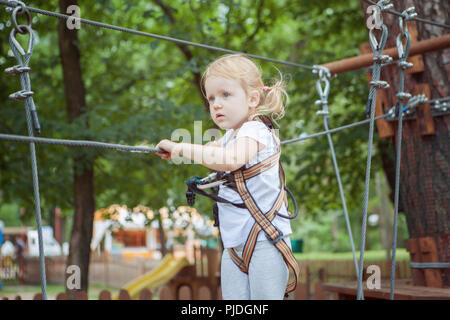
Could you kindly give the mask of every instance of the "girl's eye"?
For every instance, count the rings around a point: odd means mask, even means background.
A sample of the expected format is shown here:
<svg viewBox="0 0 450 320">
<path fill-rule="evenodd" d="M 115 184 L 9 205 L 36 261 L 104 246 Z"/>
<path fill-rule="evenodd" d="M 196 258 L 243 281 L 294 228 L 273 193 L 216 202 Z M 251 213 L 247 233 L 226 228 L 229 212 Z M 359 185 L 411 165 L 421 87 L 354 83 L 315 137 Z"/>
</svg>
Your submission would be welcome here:
<svg viewBox="0 0 450 320">
<path fill-rule="evenodd" d="M 224 97 L 228 97 L 231 95 L 227 92 L 226 92 L 224 93 L 223 94 Z"/>
<path fill-rule="evenodd" d="M 208 101 L 211 102 L 214 100 L 214 97 L 209 97 Z"/>
</svg>

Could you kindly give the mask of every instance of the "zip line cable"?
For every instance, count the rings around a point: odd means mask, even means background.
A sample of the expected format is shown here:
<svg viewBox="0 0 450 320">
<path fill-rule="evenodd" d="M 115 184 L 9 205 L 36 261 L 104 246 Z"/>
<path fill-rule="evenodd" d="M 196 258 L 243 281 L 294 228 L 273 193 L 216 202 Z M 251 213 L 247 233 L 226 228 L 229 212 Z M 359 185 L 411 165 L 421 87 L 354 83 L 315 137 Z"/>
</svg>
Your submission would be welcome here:
<svg viewBox="0 0 450 320">
<path fill-rule="evenodd" d="M 416 17 L 411 17 L 410 20 L 415 20 L 419 22 L 433 25 L 445 28 L 450 29 L 450 25 L 447 25 L 447 24 L 434 21 L 425 19 L 415 16 Z M 385 11 L 391 14 L 401 17 L 405 16 L 401 13 L 394 10 L 388 9 L 387 9 L 383 11 Z M 372 5 L 376 5 L 376 3 L 370 0 L 364 0 L 365 2 L 370 4 Z"/>
<path fill-rule="evenodd" d="M 242 54 L 251 58 L 285 65 L 295 67 L 311 70 L 314 70 L 313 66 L 275 59 L 242 52 L 203 44 L 161 35 L 150 33 L 128 28 L 113 25 L 91 20 L 81 18 L 77 18 L 65 14 L 57 13 L 27 6 L 27 9 L 32 12 L 48 16 L 67 20 L 69 19 L 82 22 L 81 23 L 98 27 L 132 34 L 147 37 L 163 40 L 180 44 L 192 46 L 214 51 L 216 51 L 233 54 Z M 13 8 L 19 5 L 12 1 L 8 1 L 0 0 L 0 4 Z"/>
<path fill-rule="evenodd" d="M 158 148 L 142 146 L 134 146 L 118 144 L 107 143 L 94 141 L 82 140 L 58 139 L 38 137 L 31 137 L 19 135 L 6 134 L 0 133 L 0 140 L 14 142 L 23 142 L 56 145 L 62 145 L 72 147 L 89 147 L 115 150 L 133 152 L 147 153 L 166 152 Z M 337 132 L 345 129 L 354 127 L 368 123 L 371 120 L 365 120 L 340 127 L 306 136 L 281 142 L 281 144 L 288 144 L 314 138 L 331 133 Z M 388 117 L 390 115 L 386 114 L 375 118 L 376 120 Z"/>
</svg>

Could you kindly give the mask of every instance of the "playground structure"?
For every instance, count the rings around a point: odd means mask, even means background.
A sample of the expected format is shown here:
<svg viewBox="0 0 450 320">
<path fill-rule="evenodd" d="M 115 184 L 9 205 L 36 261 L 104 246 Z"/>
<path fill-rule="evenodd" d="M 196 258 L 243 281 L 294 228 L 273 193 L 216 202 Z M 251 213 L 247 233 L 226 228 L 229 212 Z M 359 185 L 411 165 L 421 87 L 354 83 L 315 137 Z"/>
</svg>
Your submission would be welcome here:
<svg viewBox="0 0 450 320">
<path fill-rule="evenodd" d="M 430 93 L 426 86 L 416 87 L 416 100 L 406 101 L 407 94 L 404 87 L 404 73 L 406 69 L 411 67 L 406 61 L 409 53 L 420 54 L 437 49 L 429 45 L 421 47 L 415 51 L 402 49 L 403 43 L 397 48 L 398 52 L 399 68 L 403 69 L 399 88 L 396 95 L 399 101 L 396 109 L 386 109 L 391 99 L 384 99 L 380 89 L 385 89 L 389 87 L 388 82 L 380 80 L 380 72 L 390 61 L 383 51 L 387 36 L 387 27 L 383 24 L 383 35 L 379 46 L 371 29 L 370 38 L 370 44 L 373 54 L 369 64 L 373 63 L 373 71 L 369 79 L 370 91 L 366 112 L 370 117 L 370 123 L 368 161 L 366 176 L 366 186 L 364 194 L 364 205 L 360 262 L 358 267 L 354 256 L 356 270 L 358 279 L 354 294 L 358 299 L 362 299 L 366 292 L 363 288 L 363 269 L 367 212 L 367 202 L 369 189 L 371 156 L 374 124 L 375 120 L 381 137 L 390 137 L 395 138 L 397 132 L 397 153 L 395 199 L 395 222 L 398 213 L 401 142 L 403 136 L 415 137 L 410 131 L 402 132 L 403 111 L 410 110 L 416 108 L 416 120 L 419 125 L 417 130 L 420 135 L 428 136 L 436 133 L 433 124 L 433 116 L 447 116 L 446 111 L 437 107 L 431 110 L 431 104 L 437 105 L 438 99 L 430 100 Z M 448 286 L 448 252 L 444 252 L 448 245 L 448 233 L 440 237 L 433 237 L 430 241 L 421 235 L 409 240 L 408 245 L 411 255 L 414 283 L 419 288 L 421 282 L 431 286 Z M 136 150 L 148 152 L 158 151 L 151 148 L 141 148 L 125 146 L 113 146 L 104 144 L 75 141 L 63 141 L 55 142 L 55 139 L 32 138 L 31 122 L 29 120 L 29 129 L 30 137 L 1 135 L 5 140 L 29 142 L 34 150 L 34 143 L 56 143 L 69 145 L 105 147 L 126 150 Z M 327 71 L 323 67 L 317 66 L 308 68 L 319 74 L 318 90 L 321 97 L 320 104 L 324 107 L 322 115 L 327 115 L 327 90 L 323 91 L 320 83 L 328 83 L 328 75 L 337 72 L 330 64 Z M 395 267 L 395 251 L 396 245 L 394 241 L 393 248 L 392 271 L 390 299 L 394 299 Z M 32 100 L 28 88 L 24 87 L 21 93 L 26 102 L 27 106 L 33 113 L 37 111 L 30 106 Z M 400 21 L 406 25 L 406 20 L 414 20 L 410 12 L 406 9 L 401 15 Z M 450 45 L 448 35 L 436 40 L 442 48 L 446 48 Z M 36 211 L 38 223 L 38 232 L 40 232 L 40 216 L 39 201 L 36 201 Z M 385 6 L 388 1 L 379 1 L 376 5 L 383 11 L 388 10 Z M 400 38 L 410 36 L 407 29 L 401 31 Z M 406 145 L 410 147 L 414 139 L 406 139 Z M 389 121 L 398 121 L 398 126 L 389 125 Z M 45 270 L 43 263 L 45 258 L 41 256 L 41 270 Z M 39 132 L 39 128 L 34 122 L 34 129 Z M 329 134 L 332 130 L 326 129 L 325 134 Z M 34 162 L 33 171 L 38 171 Z M 45 286 L 45 273 L 42 278 Z M 301 141 L 299 139 L 295 139 L 289 142 Z M 394 221 L 394 232 L 396 232 L 396 225 Z M 378 89 L 379 99 L 376 99 Z M 35 199 L 40 199 L 35 193 Z M 44 291 L 42 298 L 46 299 Z M 28 68 L 25 64 L 21 68 Z M 32 151 L 32 158 L 34 158 L 34 151 Z M 25 71 L 27 77 L 29 71 Z M 180 286 L 173 284 L 175 288 Z M 342 289 L 348 290 L 348 287 Z"/>
</svg>

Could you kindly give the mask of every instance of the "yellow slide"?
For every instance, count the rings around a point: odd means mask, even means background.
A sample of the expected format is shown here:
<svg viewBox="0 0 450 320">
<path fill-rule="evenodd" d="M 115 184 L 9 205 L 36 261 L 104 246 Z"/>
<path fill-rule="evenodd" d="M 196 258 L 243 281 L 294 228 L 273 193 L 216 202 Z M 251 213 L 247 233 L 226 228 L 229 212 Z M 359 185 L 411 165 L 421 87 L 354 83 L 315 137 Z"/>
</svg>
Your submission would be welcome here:
<svg viewBox="0 0 450 320">
<path fill-rule="evenodd" d="M 158 266 L 143 275 L 128 283 L 122 288 L 127 290 L 130 295 L 131 299 L 138 299 L 140 291 L 146 288 L 151 290 L 167 282 L 175 276 L 181 269 L 189 264 L 188 260 L 184 258 L 177 260 L 170 254 L 167 254 Z M 118 294 L 114 299 L 114 300 L 118 300 Z"/>
</svg>

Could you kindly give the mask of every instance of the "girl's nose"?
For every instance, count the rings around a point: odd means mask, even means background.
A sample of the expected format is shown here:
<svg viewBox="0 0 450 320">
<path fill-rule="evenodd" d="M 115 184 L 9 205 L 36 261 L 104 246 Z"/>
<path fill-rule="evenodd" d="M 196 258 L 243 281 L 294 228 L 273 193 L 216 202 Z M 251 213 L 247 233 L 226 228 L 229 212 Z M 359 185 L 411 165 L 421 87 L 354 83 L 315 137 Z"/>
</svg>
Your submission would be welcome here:
<svg viewBox="0 0 450 320">
<path fill-rule="evenodd" d="M 217 110 L 218 109 L 222 107 L 220 101 L 217 99 L 215 99 L 213 104 L 213 108 Z"/>
</svg>

